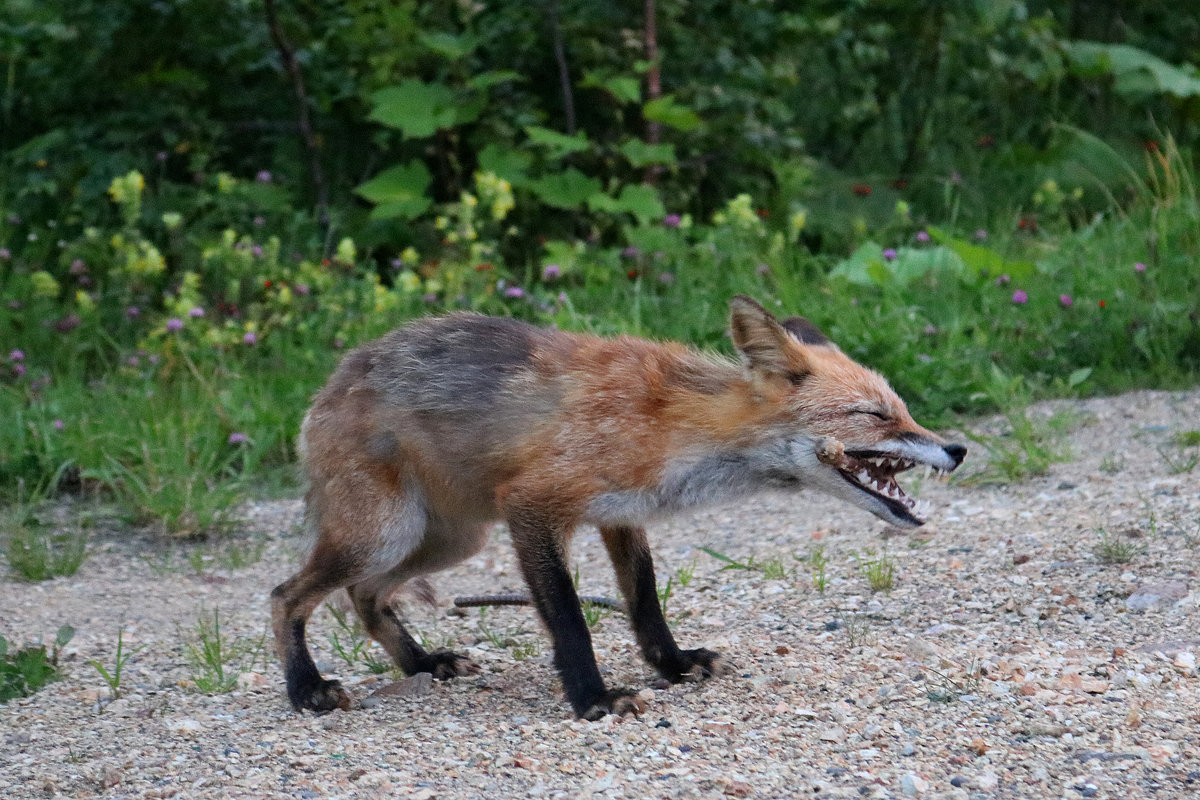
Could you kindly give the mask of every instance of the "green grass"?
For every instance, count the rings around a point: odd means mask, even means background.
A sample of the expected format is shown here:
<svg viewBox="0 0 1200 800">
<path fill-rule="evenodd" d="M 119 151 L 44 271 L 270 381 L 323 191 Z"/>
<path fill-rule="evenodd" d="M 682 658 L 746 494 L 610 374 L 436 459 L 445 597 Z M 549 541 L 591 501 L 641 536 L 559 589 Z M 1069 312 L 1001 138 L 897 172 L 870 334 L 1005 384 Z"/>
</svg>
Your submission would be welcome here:
<svg viewBox="0 0 1200 800">
<path fill-rule="evenodd" d="M 1101 529 L 1097 531 L 1098 540 L 1093 549 L 1094 554 L 1100 562 L 1109 565 L 1121 565 L 1130 563 L 1136 557 L 1145 551 L 1144 547 L 1110 536 L 1105 530 Z"/>
<path fill-rule="evenodd" d="M 886 553 L 878 555 L 869 552 L 864 556 L 855 555 L 860 573 L 867 581 L 873 592 L 890 592 L 895 586 L 897 575 L 896 561 Z"/>
<path fill-rule="evenodd" d="M 110 699 L 115 700 L 121 697 L 123 673 L 128 661 L 145 647 L 139 647 L 130 649 L 125 646 L 124 639 L 124 629 L 121 625 L 118 629 L 116 645 L 111 669 L 104 663 L 97 659 L 87 661 L 100 675 L 110 690 Z"/>
<path fill-rule="evenodd" d="M 198 691 L 208 694 L 226 693 L 236 688 L 241 674 L 251 671 L 262 654 L 266 635 L 255 639 L 244 637 L 230 637 L 222 628 L 218 609 L 214 609 L 210 617 L 202 612 L 198 617 L 191 635 L 184 641 L 185 655 L 191 669 L 191 677 L 193 684 Z"/>
<path fill-rule="evenodd" d="M 5 557 L 11 570 L 24 580 L 34 582 L 44 581 L 56 577 L 74 575 L 87 558 L 87 534 L 82 525 L 77 522 L 63 531 L 44 524 L 23 509 L 18 509 L 8 515 L 3 524 L 3 540 Z"/>
<path fill-rule="evenodd" d="M 333 618 L 336 627 L 328 633 L 329 644 L 336 655 L 344 661 L 352 671 L 364 666 L 371 674 L 384 674 L 392 669 L 391 662 L 382 660 L 376 656 L 372 648 L 372 641 L 367 635 L 357 617 L 352 618 L 345 612 L 339 609 L 331 603 L 326 603 L 326 609 Z"/>
</svg>

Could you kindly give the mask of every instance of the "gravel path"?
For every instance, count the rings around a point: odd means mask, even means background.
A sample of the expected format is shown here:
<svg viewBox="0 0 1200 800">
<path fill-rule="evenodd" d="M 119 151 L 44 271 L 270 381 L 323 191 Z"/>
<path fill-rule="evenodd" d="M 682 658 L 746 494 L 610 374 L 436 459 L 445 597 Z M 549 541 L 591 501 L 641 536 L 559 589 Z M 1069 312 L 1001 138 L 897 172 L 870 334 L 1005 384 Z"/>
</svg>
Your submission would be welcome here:
<svg viewBox="0 0 1200 800">
<path fill-rule="evenodd" d="M 1200 469 L 1177 473 L 1200 448 L 1171 444 L 1177 432 L 1200 428 L 1200 390 L 1041 405 L 1031 415 L 1072 410 L 1071 458 L 1042 477 L 998 488 L 927 483 L 920 493 L 933 504 L 932 521 L 914 535 L 892 532 L 860 511 L 814 495 L 772 497 L 674 520 L 650 531 L 661 583 L 672 580 L 667 612 L 681 645 L 719 648 L 737 664 L 736 674 L 707 684 L 660 687 L 641 659 L 621 613 L 610 613 L 592 627 L 597 655 L 609 683 L 646 688 L 647 714 L 588 723 L 572 720 L 548 661 L 549 648 L 530 608 L 447 613 L 454 595 L 521 589 L 504 530 L 476 557 L 436 578 L 439 606 L 404 597 L 405 614 L 428 641 L 470 653 L 483 673 L 437 686 L 346 665 L 329 643 L 339 626 L 326 607 L 316 613 L 309 635 L 322 669 L 341 677 L 366 707 L 317 717 L 290 712 L 268 640 L 230 693 L 203 695 L 185 650 L 201 615 L 218 609 L 224 643 L 255 645 L 267 631 L 268 591 L 292 571 L 300 553 L 299 501 L 253 503 L 230 546 L 173 551 L 115 536 L 96 544 L 78 575 L 33 585 L 0 576 L 0 633 L 19 643 L 52 638 L 60 623 L 78 628 L 64 656 L 64 680 L 0 708 L 0 797 L 211 798 L 827 797 L 1048 798 L 1200 798 L 1200 615 Z M 597 534 L 584 529 L 573 551 L 584 593 L 614 596 L 613 578 Z M 118 628 L 127 647 L 139 648 L 124 667 L 121 698 L 115 701 L 89 659 L 113 668 Z M 891 592 L 873 592 L 864 571 L 884 557 L 896 572 Z M 1126 564 L 1107 563 L 1097 554 L 1098 531 L 1133 553 Z M 826 557 L 824 592 L 815 586 L 812 554 Z M 700 547 L 757 568 L 736 570 Z M 255 564 L 233 569 L 235 562 L 262 551 Z M 987 460 L 975 445 L 967 467 Z"/>
</svg>

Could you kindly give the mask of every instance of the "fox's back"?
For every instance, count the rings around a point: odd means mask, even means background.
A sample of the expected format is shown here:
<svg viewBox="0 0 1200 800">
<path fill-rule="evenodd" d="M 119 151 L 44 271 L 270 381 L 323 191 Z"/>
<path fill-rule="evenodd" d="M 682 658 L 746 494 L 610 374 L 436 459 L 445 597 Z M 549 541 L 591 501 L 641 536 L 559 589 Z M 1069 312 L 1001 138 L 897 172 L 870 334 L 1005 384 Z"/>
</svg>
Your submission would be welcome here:
<svg viewBox="0 0 1200 800">
<path fill-rule="evenodd" d="M 416 481 L 426 493 L 444 494 L 449 505 L 490 516 L 493 499 L 490 492 L 517 470 L 521 443 L 557 417 L 563 396 L 564 364 L 577 344 L 577 337 L 511 320 L 466 313 L 415 321 L 348 353 L 314 402 L 300 433 L 310 478 L 315 482 L 356 468 L 385 473 L 396 483 Z"/>
</svg>

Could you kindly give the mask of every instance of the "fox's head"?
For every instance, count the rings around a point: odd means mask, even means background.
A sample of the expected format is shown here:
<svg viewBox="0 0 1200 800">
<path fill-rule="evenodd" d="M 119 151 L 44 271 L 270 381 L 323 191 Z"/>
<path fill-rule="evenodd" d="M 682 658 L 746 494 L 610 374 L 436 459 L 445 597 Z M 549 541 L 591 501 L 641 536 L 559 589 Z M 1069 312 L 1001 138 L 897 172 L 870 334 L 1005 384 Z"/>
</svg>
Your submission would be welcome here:
<svg viewBox="0 0 1200 800">
<path fill-rule="evenodd" d="M 897 474 L 922 464 L 941 472 L 953 471 L 962 461 L 967 448 L 948 442 L 914 422 L 904 402 L 881 375 L 854 362 L 809 321 L 796 316 L 780 322 L 755 301 L 739 294 L 731 302 L 731 334 L 749 374 L 755 392 L 778 409 L 774 422 L 796 434 L 787 438 L 789 466 L 794 467 L 796 481 L 848 501 L 899 527 L 917 527 L 926 521 L 918 514 L 916 501 L 904 493 L 894 479 Z"/>
</svg>

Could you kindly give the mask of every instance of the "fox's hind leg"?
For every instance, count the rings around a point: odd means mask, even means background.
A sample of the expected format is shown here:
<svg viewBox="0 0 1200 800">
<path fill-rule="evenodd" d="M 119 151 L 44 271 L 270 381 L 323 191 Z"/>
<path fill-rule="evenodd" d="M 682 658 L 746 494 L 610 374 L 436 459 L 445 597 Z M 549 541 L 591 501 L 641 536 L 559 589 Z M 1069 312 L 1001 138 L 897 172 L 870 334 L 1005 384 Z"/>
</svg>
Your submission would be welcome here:
<svg viewBox="0 0 1200 800">
<path fill-rule="evenodd" d="M 402 580 L 386 575 L 368 579 L 348 587 L 348 591 L 360 619 L 371 637 L 380 643 L 400 668 L 410 676 L 424 671 L 431 673 L 435 679 L 446 680 L 458 676 L 478 673 L 481 668 L 468 658 L 446 649 L 427 652 L 410 634 L 388 601 L 393 590 Z"/>
<path fill-rule="evenodd" d="M 372 474 L 348 468 L 336 478 L 315 479 L 307 498 L 308 521 L 316 529 L 317 541 L 303 569 L 272 591 L 272 619 L 277 651 L 285 672 L 289 699 L 296 710 L 326 711 L 351 707 L 351 697 L 338 681 L 323 679 L 310 656 L 305 637 L 307 620 L 322 600 L 333 591 L 386 573 L 420 546 L 426 528 L 426 516 L 419 499 L 408 495 L 393 481 L 385 481 Z"/>
<path fill-rule="evenodd" d="M 312 658 L 306 643 L 306 622 L 318 605 L 329 593 L 345 585 L 358 576 L 362 567 L 346 552 L 318 541 L 304 569 L 272 590 L 272 618 L 276 647 L 285 674 L 289 699 L 296 710 L 329 711 L 338 708 L 350 710 L 351 697 L 338 681 L 323 679 Z"/>
<path fill-rule="evenodd" d="M 683 650 L 679 648 L 665 620 L 657 592 L 652 558 L 643 527 L 600 527 L 602 537 L 614 566 L 619 586 L 626 600 L 629 618 L 644 657 L 663 677 L 673 682 L 696 681 L 723 674 L 728 670 L 728 666 L 718 653 L 702 648 Z"/>
</svg>

